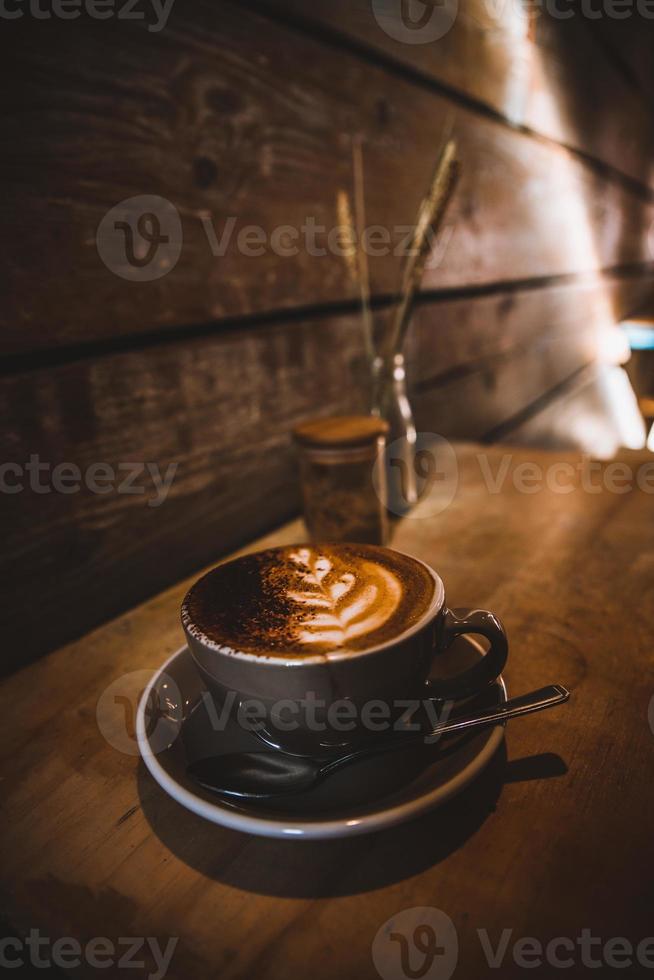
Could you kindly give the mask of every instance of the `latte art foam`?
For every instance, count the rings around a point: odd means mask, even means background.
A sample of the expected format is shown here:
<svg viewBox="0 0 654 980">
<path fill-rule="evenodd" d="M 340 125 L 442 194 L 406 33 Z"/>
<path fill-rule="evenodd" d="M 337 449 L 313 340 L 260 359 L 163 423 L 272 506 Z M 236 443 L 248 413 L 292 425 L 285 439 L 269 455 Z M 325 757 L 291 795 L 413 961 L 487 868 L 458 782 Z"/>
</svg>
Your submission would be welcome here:
<svg viewBox="0 0 654 980">
<path fill-rule="evenodd" d="M 189 630 L 224 647 L 256 654 L 301 656 L 340 650 L 361 650 L 395 638 L 416 622 L 427 611 L 434 593 L 433 581 L 426 568 L 407 556 L 374 546 L 337 544 L 321 546 L 307 545 L 274 549 L 241 558 L 213 570 L 195 585 L 183 604 L 183 620 Z"/>
<path fill-rule="evenodd" d="M 378 564 L 363 560 L 356 572 L 352 570 L 340 571 L 332 558 L 315 549 L 306 547 L 289 552 L 289 557 L 296 564 L 303 589 L 286 589 L 286 597 L 299 607 L 295 629 L 296 640 L 302 645 L 336 648 L 347 646 L 349 642 L 383 627 L 399 606 L 402 595 L 402 586 L 398 577 L 390 570 Z"/>
</svg>

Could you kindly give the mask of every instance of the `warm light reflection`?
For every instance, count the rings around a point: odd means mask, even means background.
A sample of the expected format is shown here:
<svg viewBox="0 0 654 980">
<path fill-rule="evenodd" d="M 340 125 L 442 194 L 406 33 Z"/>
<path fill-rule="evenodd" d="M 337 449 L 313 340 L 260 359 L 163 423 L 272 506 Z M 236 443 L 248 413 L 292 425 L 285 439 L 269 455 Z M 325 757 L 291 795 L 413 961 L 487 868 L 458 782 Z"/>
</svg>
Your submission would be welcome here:
<svg viewBox="0 0 654 980">
<path fill-rule="evenodd" d="M 607 288 L 589 291 L 588 320 L 594 327 L 591 355 L 598 361 L 597 390 L 590 398 L 583 397 L 562 421 L 566 429 L 558 433 L 565 442 L 573 440 L 583 449 L 605 458 L 613 455 L 620 447 L 641 448 L 645 445 L 645 428 L 634 393 L 626 373 L 616 365 L 625 363 L 630 357 L 629 344 L 622 331 L 617 328 L 615 309 Z M 498 27 L 511 36 L 511 70 L 507 76 L 503 112 L 516 124 L 527 123 L 565 143 L 570 127 L 565 108 L 552 94 L 543 53 L 534 42 L 530 21 L 529 5 L 508 2 L 494 7 Z M 547 207 L 543 212 L 543 188 L 535 183 L 540 179 L 533 177 L 534 221 L 560 227 L 560 265 L 562 271 L 572 269 L 592 273 L 599 272 L 604 264 L 597 246 L 588 208 L 597 203 L 585 200 L 578 161 L 563 149 L 552 147 L 552 167 L 547 187 L 555 190 Z M 528 196 L 532 185 L 527 175 L 525 192 Z"/>
<path fill-rule="evenodd" d="M 644 448 L 646 441 L 646 431 L 644 421 L 640 412 L 637 399 L 627 374 L 621 367 L 613 367 L 605 373 L 605 382 L 607 400 L 614 414 L 616 425 L 621 441 L 621 445 L 627 448 L 634 449 Z"/>
<path fill-rule="evenodd" d="M 634 393 L 626 372 L 618 366 L 600 365 L 586 387 L 576 394 L 567 405 L 563 402 L 559 415 L 551 424 L 551 435 L 562 445 L 574 446 L 598 459 L 612 459 L 620 448 L 641 449 L 645 447 L 646 439 L 645 425 Z"/>
<path fill-rule="evenodd" d="M 628 339 L 624 331 L 620 327 L 613 325 L 607 325 L 604 329 L 600 331 L 598 339 L 598 348 L 600 359 L 603 363 L 610 364 L 624 364 L 628 362 L 631 356 L 631 350 Z"/>
</svg>

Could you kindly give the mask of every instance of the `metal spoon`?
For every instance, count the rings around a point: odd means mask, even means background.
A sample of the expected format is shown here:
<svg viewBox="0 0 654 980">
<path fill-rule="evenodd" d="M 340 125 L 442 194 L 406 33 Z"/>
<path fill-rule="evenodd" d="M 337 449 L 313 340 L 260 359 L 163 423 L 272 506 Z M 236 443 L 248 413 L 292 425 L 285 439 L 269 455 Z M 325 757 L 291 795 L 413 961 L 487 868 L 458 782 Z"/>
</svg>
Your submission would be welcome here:
<svg viewBox="0 0 654 980">
<path fill-rule="evenodd" d="M 190 776 L 206 789 L 222 795 L 253 799 L 263 799 L 308 790 L 336 771 L 351 763 L 383 753 L 402 749 L 411 744 L 424 743 L 428 738 L 485 727 L 548 708 L 568 700 L 569 692 L 561 685 L 552 685 L 509 700 L 492 708 L 475 712 L 438 724 L 432 730 L 408 733 L 396 732 L 389 738 L 375 740 L 328 761 L 287 755 L 279 751 L 229 753 L 202 759 L 191 764 L 187 770 Z"/>
</svg>

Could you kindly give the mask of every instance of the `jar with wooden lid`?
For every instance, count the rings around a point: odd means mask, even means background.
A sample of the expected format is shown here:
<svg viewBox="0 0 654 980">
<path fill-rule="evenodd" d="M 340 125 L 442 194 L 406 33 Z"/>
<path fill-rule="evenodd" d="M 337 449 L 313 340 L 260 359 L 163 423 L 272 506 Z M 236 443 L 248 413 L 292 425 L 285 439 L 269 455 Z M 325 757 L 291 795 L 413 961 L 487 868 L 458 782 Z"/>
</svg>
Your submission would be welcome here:
<svg viewBox="0 0 654 980">
<path fill-rule="evenodd" d="M 298 426 L 294 431 L 294 438 L 299 451 L 304 517 L 309 534 L 314 541 L 346 541 L 383 544 L 387 539 L 386 480 L 383 455 L 388 425 L 382 418 L 361 415 L 316 419 Z"/>
</svg>

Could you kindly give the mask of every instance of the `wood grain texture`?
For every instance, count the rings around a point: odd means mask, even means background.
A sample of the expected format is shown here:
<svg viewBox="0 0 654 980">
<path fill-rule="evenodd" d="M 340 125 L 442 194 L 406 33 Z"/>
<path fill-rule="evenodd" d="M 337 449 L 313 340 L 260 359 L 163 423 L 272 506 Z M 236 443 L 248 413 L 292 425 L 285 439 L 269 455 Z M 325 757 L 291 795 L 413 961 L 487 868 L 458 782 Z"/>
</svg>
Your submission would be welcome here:
<svg viewBox="0 0 654 980">
<path fill-rule="evenodd" d="M 586 284 L 570 284 L 544 290 L 520 291 L 445 304 L 445 322 L 451 324 L 450 330 L 441 332 L 438 305 L 419 308 L 414 331 L 410 335 L 411 351 L 409 360 L 415 392 L 416 420 L 420 429 L 456 438 L 494 438 L 498 427 L 512 433 L 512 420 L 532 405 L 535 412 L 538 400 L 586 366 L 611 359 L 615 339 L 612 335 L 614 324 L 653 293 L 649 279 L 629 281 L 590 279 Z M 566 423 L 555 424 L 555 407 L 551 409 L 539 429 L 543 445 L 565 446 Z M 610 412 L 595 411 L 596 426 L 612 425 Z M 595 427 L 587 434 L 588 444 L 598 443 L 599 432 Z M 571 429 L 568 433 L 571 447 L 578 446 Z"/>
<path fill-rule="evenodd" d="M 563 282 L 544 288 L 502 290 L 438 302 L 426 302 L 416 308 L 414 321 L 408 335 L 407 357 L 412 367 L 412 381 L 422 390 L 431 383 L 438 384 L 448 376 L 494 357 L 515 353 L 519 350 L 537 352 L 562 341 L 571 348 L 584 349 L 593 359 L 601 354 L 600 347 L 607 339 L 607 332 L 617 323 L 654 297 L 654 284 L 649 277 L 623 278 L 608 276 L 587 276 L 581 281 Z"/>
<path fill-rule="evenodd" d="M 363 139 L 368 224 L 386 229 L 393 247 L 374 243 L 375 250 L 390 253 L 370 258 L 373 293 L 390 294 L 398 289 L 400 256 L 394 254 L 416 217 L 448 119 L 452 118 L 464 175 L 423 287 L 433 289 L 564 274 L 653 261 L 646 236 L 654 216 L 654 205 L 598 173 L 565 148 L 538 140 L 359 57 L 228 3 L 193 2 L 175 6 L 165 31 L 155 35 L 130 20 L 12 21 L 6 27 L 14 42 L 4 65 L 15 85 L 2 96 L 5 139 L 2 259 L 12 288 L 1 319 L 0 348 L 5 353 L 112 339 L 264 312 L 355 300 L 355 289 L 339 254 L 314 255 L 306 221 L 331 229 L 337 227 L 336 192 L 351 187 L 351 139 Z M 128 282 L 103 265 L 95 244 L 99 221 L 119 202 L 138 195 L 160 195 L 177 208 L 184 240 L 178 263 L 156 281 Z M 282 257 L 269 245 L 274 231 L 284 225 L 299 230 L 299 254 Z M 238 235 L 252 225 L 264 228 L 263 255 L 244 254 Z M 233 232 L 223 256 L 213 256 L 207 236 L 207 225 L 220 237 L 231 217 Z"/>
<path fill-rule="evenodd" d="M 22 472 L 2 472 L 5 487 L 23 486 L 22 492 L 2 493 L 5 530 L 0 568 L 6 578 L 3 629 L 7 641 L 0 659 L 5 671 L 75 636 L 161 588 L 180 575 L 295 513 L 300 503 L 290 429 L 306 418 L 366 408 L 364 354 L 359 319 L 352 316 L 327 316 L 257 329 L 220 331 L 194 338 L 13 374 L 0 379 L 0 409 L 4 420 L 1 459 Z M 409 337 L 408 374 L 419 429 L 449 436 L 486 436 L 596 357 L 608 324 L 639 305 L 652 290 L 648 279 L 623 280 L 590 278 L 586 283 L 422 304 Z M 79 492 L 36 491 L 25 468 L 32 455 L 48 468 L 38 480 L 51 489 L 55 467 L 68 463 L 77 468 Z M 85 477 L 96 464 L 109 464 L 115 478 L 100 482 L 102 494 Z M 29 616 L 36 595 L 43 619 Z M 154 484 L 172 474 L 169 491 Z"/>
<path fill-rule="evenodd" d="M 185 343 L 172 344 L 10 376 L 2 381 L 2 411 L 6 426 L 2 459 L 20 462 L 24 476 L 6 475 L 6 484 L 25 488 L 4 497 L 6 530 L 3 564 L 10 580 L 11 602 L 6 606 L 10 633 L 18 642 L 5 649 L 4 669 L 57 644 L 57 638 L 84 630 L 169 583 L 172 567 L 193 568 L 213 554 L 227 550 L 297 511 L 299 498 L 290 439 L 291 427 L 309 416 L 347 412 L 361 407 L 357 324 L 346 318 L 244 332 L 234 331 Z M 33 453 L 47 466 L 41 483 L 52 488 L 55 465 L 66 462 L 79 467 L 78 492 L 34 491 L 25 466 Z M 96 463 L 107 463 L 114 472 L 102 494 L 83 476 Z M 157 493 L 148 464 L 163 476 L 173 473 L 169 493 Z M 43 618 L 37 623 L 28 613 L 37 596 Z M 142 469 L 129 486 L 130 466 Z"/>
<path fill-rule="evenodd" d="M 598 42 L 602 44 L 605 54 L 621 74 L 631 89 L 630 106 L 637 100 L 651 108 L 654 95 L 654 63 L 652 57 L 652 48 L 654 41 L 654 21 L 651 8 L 646 4 L 637 4 L 629 9 L 629 16 L 613 17 L 596 17 L 588 24 Z"/>
<path fill-rule="evenodd" d="M 604 41 L 616 38 L 624 59 L 642 75 L 654 41 L 654 23 L 642 19 L 633 7 L 631 28 L 607 16 L 601 25 L 585 16 L 580 4 L 546 5 L 492 4 L 481 0 L 435 5 L 431 20 L 424 4 L 405 5 L 391 0 L 317 0 L 309 5 L 300 0 L 260 0 L 259 6 L 278 17 L 296 19 L 301 25 L 328 29 L 335 39 L 342 37 L 366 50 L 451 90 L 452 96 L 474 101 L 500 115 L 509 125 L 526 127 L 540 135 L 563 144 L 644 186 L 654 187 L 654 171 L 651 164 L 654 134 L 651 100 L 634 97 L 634 91 L 620 64 L 608 57 Z M 437 36 L 427 41 L 432 25 Z"/>
<path fill-rule="evenodd" d="M 443 809 L 403 827 L 366 838 L 310 843 L 256 839 L 210 825 L 180 808 L 155 785 L 136 758 L 116 751 L 101 737 L 96 720 L 96 702 L 109 683 L 130 672 L 156 668 L 182 641 L 177 611 L 188 581 L 3 682 L 0 722 L 0 766 L 3 777 L 0 908 L 23 936 L 33 927 L 50 937 L 137 936 L 180 937 L 168 975 L 172 980 L 259 977 L 270 980 L 309 973 L 317 979 L 376 980 L 370 945 L 383 922 L 404 908 L 436 906 L 452 918 L 460 939 L 456 976 L 468 980 L 497 976 L 484 957 L 477 930 L 484 929 L 495 949 L 505 929 L 513 930 L 500 974 L 511 979 L 525 976 L 512 957 L 513 942 L 530 935 L 543 943 L 563 935 L 575 942 L 576 975 L 585 972 L 576 940 L 586 928 L 603 943 L 622 936 L 635 944 L 651 934 L 652 904 L 648 862 L 654 807 L 650 786 L 652 735 L 647 718 L 654 682 L 651 659 L 654 565 L 650 537 L 652 494 L 629 492 L 517 493 L 520 464 L 579 463 L 579 455 L 513 450 L 501 492 L 489 494 L 478 454 L 496 474 L 505 449 L 459 448 L 460 487 L 447 512 L 428 520 L 407 520 L 398 527 L 395 545 L 435 565 L 444 578 L 452 605 L 486 605 L 503 617 L 512 643 L 506 679 L 513 694 L 558 681 L 573 691 L 569 706 L 510 724 L 505 749 L 477 782 Z M 302 529 L 294 523 L 251 547 L 296 540 Z M 627 453 L 621 458 L 633 467 L 650 458 Z M 135 702 L 144 681 L 134 674 L 130 693 Z M 106 977 L 123 975 L 109 967 Z"/>
</svg>

